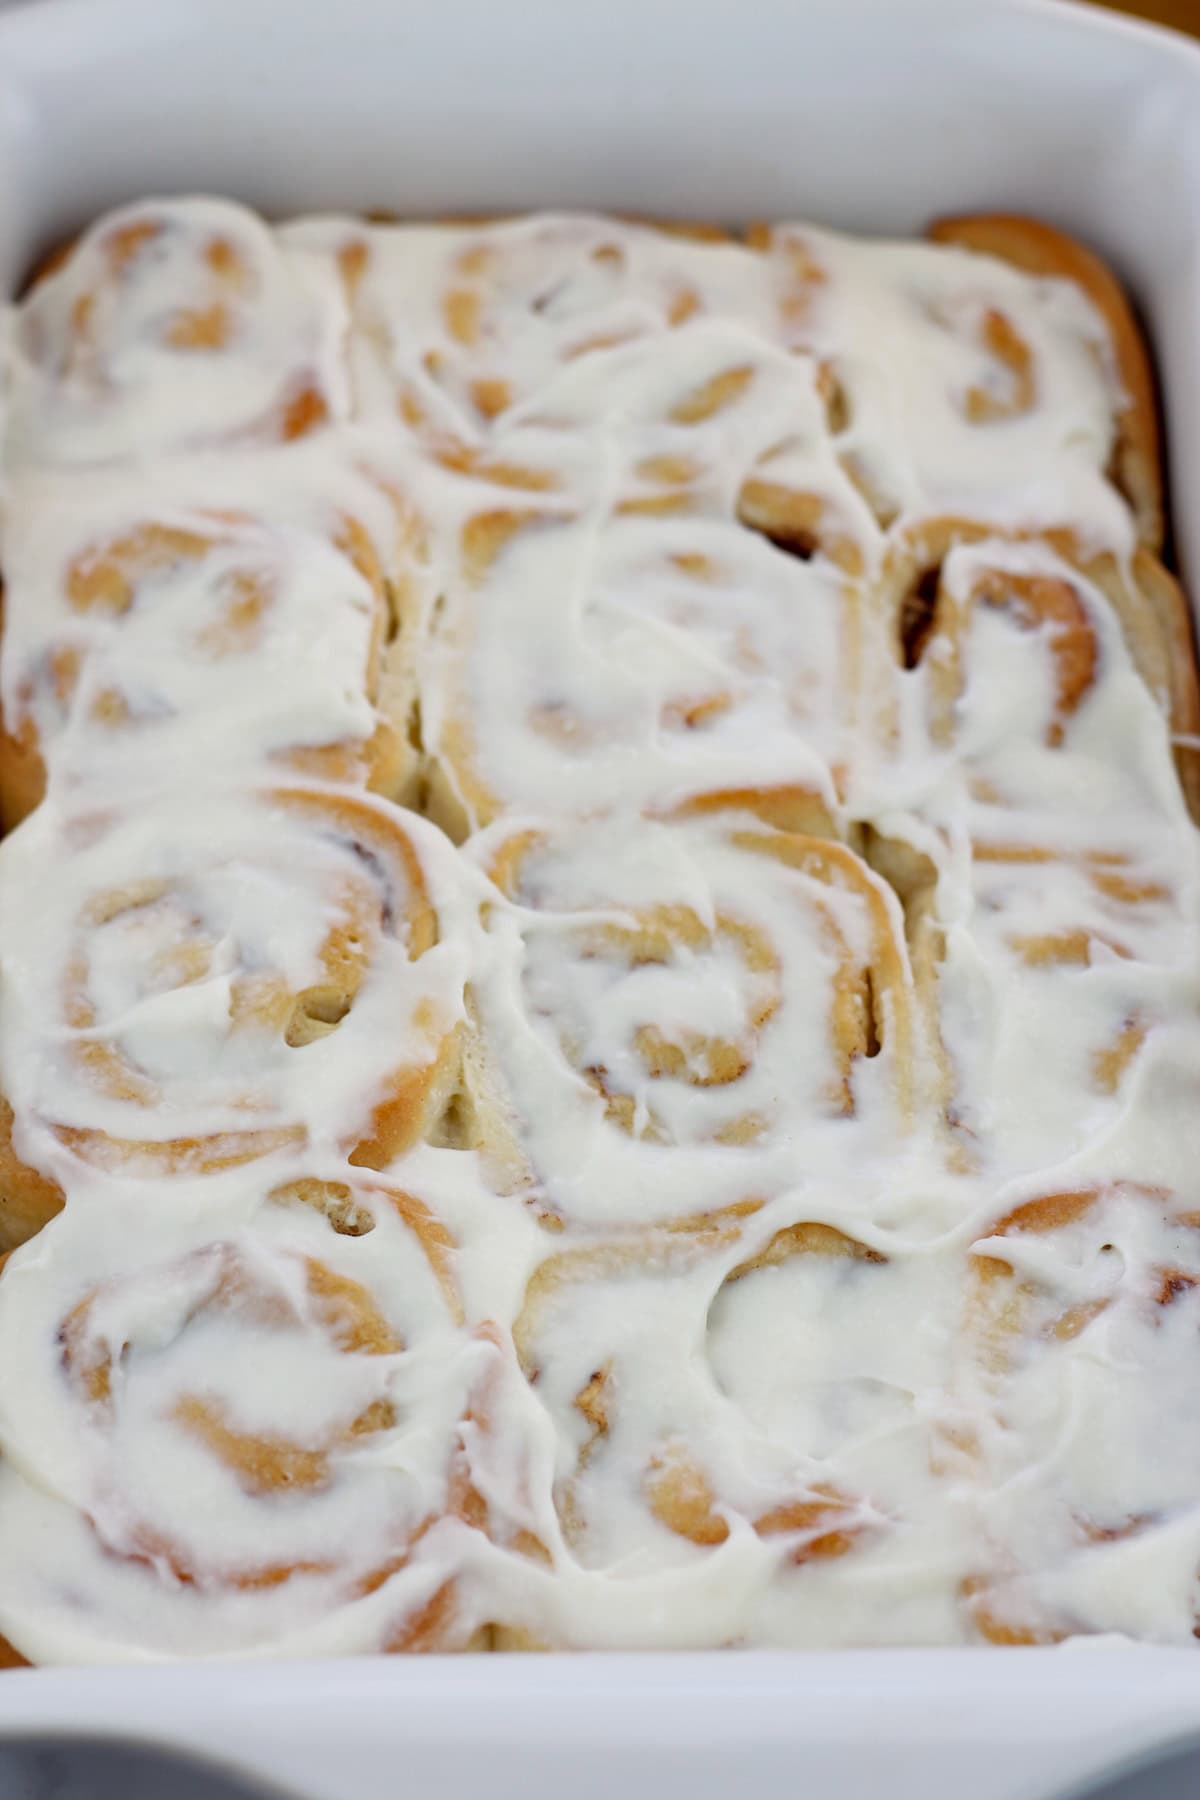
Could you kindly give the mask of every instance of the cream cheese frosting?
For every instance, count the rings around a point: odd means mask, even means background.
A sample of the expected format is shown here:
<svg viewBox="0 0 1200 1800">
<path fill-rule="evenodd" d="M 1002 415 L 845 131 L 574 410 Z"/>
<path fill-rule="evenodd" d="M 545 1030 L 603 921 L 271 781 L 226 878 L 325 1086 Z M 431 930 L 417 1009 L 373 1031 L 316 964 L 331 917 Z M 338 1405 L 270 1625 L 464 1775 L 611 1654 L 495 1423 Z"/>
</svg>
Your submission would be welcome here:
<svg viewBox="0 0 1200 1800">
<path fill-rule="evenodd" d="M 423 227 L 320 217 L 271 228 L 232 202 L 154 200 L 104 218 L 4 319 L 0 786 L 19 823 L 0 847 L 0 1093 L 12 1114 L 6 1155 L 64 1202 L 0 1276 L 0 1633 L 36 1663 L 476 1648 L 1052 1642 L 1085 1633 L 1192 1642 L 1200 1603 L 1200 1429 L 1189 1370 L 1200 1287 L 1198 843 L 1173 760 L 1170 690 L 1129 502 L 1111 479 L 1123 394 L 1105 322 L 1079 288 L 945 245 L 856 242 L 801 224 L 738 241 L 573 215 Z"/>
</svg>

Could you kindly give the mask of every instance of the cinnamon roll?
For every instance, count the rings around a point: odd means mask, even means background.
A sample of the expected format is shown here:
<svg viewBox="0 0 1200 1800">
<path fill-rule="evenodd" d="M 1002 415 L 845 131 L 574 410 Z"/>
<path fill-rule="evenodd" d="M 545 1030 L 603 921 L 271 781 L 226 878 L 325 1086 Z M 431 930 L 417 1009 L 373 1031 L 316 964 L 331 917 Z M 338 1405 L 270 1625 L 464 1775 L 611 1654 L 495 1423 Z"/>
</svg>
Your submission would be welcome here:
<svg viewBox="0 0 1200 1800">
<path fill-rule="evenodd" d="M 594 362 L 628 345 L 658 343 L 704 317 L 734 315 L 765 323 L 768 297 L 754 259 L 718 230 L 691 232 L 601 217 L 544 215 L 540 217 L 399 227 L 343 219 L 299 221 L 280 234 L 288 247 L 329 256 L 342 278 L 354 321 L 354 364 L 359 395 L 449 441 L 467 442 L 505 431 L 527 402 L 538 399 L 565 367 Z"/>
<path fill-rule="evenodd" d="M 479 1038 L 468 1057 L 467 1084 L 474 1097 L 478 1142 L 502 1169 L 520 1169 L 534 1203 L 550 1215 L 599 1223 L 659 1222 L 713 1211 L 793 1178 L 798 1167 L 849 1167 L 884 1140 L 899 1153 L 921 1105 L 923 1070 L 899 908 L 889 890 L 846 845 L 774 827 L 751 809 L 786 808 L 793 796 L 716 796 L 631 832 L 625 821 L 485 834 L 477 850 L 507 899 L 485 907 L 493 949 L 474 988 Z"/>
<path fill-rule="evenodd" d="M 77 500 L 61 483 L 20 488 L 6 535 L 0 802 L 9 825 L 23 817 L 43 796 L 51 747 L 60 787 L 79 805 L 79 788 L 99 796 L 168 784 L 184 769 L 191 779 L 237 778 L 253 765 L 400 794 L 413 791 L 417 771 L 407 733 L 409 636 L 414 610 L 391 578 L 418 528 L 398 498 L 352 470 L 339 485 L 352 504 L 339 508 L 335 493 L 285 495 L 277 513 L 252 515 L 232 505 L 161 504 L 147 514 L 143 487 L 124 483 Z M 213 489 L 215 503 L 237 487 L 227 478 L 192 482 L 192 493 Z"/>
<path fill-rule="evenodd" d="M 190 199 L 143 202 L 107 215 L 44 268 L 17 315 L 9 372 L 9 441 L 17 455 L 37 463 L 74 466 L 238 445 L 266 446 L 296 443 L 348 414 L 349 398 L 343 354 L 346 303 L 334 267 L 285 245 L 255 214 L 228 201 Z"/>
<path fill-rule="evenodd" d="M 471 1538 L 488 1529 L 488 1505 L 473 1483 L 479 1440 L 491 1431 L 495 1387 L 511 1376 L 494 1326 L 466 1323 L 451 1233 L 421 1197 L 337 1163 L 307 1161 L 152 1189 L 153 1205 L 117 1183 L 59 1219 L 3 1273 L 0 1336 L 26 1373 L 0 1395 L 5 1455 L 0 1471 L 0 1624 L 11 1642 L 36 1660 L 51 1636 L 70 1642 L 73 1659 L 330 1650 L 347 1646 L 391 1651 L 465 1648 L 486 1623 L 468 1577 Z"/>
<path fill-rule="evenodd" d="M 361 796 L 299 786 L 191 801 L 184 817 L 174 803 L 109 814 L 61 817 L 47 802 L 8 847 L 0 907 L 14 918 L 2 950 L 6 1019 L 0 1075 L 11 1116 L 3 1150 L 25 1173 L 65 1184 L 75 1163 L 131 1176 L 185 1175 L 239 1164 L 290 1146 L 337 1146 L 358 1166 L 378 1168 L 430 1130 L 456 1085 L 467 945 L 461 931 L 447 940 L 441 908 L 454 918 L 454 872 L 432 828 Z M 35 917 L 7 898 L 19 890 L 44 896 Z"/>
<path fill-rule="evenodd" d="M 777 352 L 755 351 L 726 327 L 696 323 L 664 342 L 640 341 L 569 368 L 504 440 L 508 457 L 547 476 L 541 491 L 498 495 L 471 478 L 446 484 L 446 513 L 459 537 L 421 688 L 434 814 L 459 836 L 507 811 L 579 812 L 655 804 L 700 787 L 806 780 L 836 807 L 855 783 L 874 643 L 863 617 L 863 576 L 878 553 L 878 528 L 828 450 L 810 370 Z"/>
<path fill-rule="evenodd" d="M 983 1556 L 963 1583 L 970 1614 L 980 1635 L 994 1643 L 1047 1643 L 1080 1633 L 1114 1631 L 1185 1643 L 1192 1641 L 1198 1616 L 1193 1587 L 1200 1542 L 1195 1514 L 1200 1448 L 1190 1384 L 1190 1351 L 1200 1303 L 1200 1216 L 1183 1198 L 1160 1186 L 1114 1181 L 1034 1194 L 992 1221 L 973 1246 L 965 1303 L 959 1406 L 972 1423 L 965 1450 L 975 1491 Z"/>
<path fill-rule="evenodd" d="M 911 1576 L 936 1539 L 960 1536 L 955 1501 L 936 1476 L 928 1401 L 945 1378 L 951 1340 L 936 1318 L 954 1294 L 955 1265 L 908 1244 L 893 1252 L 811 1215 L 793 1195 L 749 1213 L 717 1215 L 691 1230 L 614 1238 L 554 1253 L 536 1270 L 514 1329 L 522 1364 L 555 1439 L 556 1589 L 530 1584 L 525 1618 L 508 1627 L 563 1646 L 577 1642 L 578 1618 L 598 1642 L 625 1647 L 668 1647 L 681 1642 L 799 1644 L 830 1641 L 830 1604 L 837 1595 L 836 1642 L 937 1640 L 956 1631 L 954 1599 Z M 926 1332 L 907 1328 L 920 1308 L 933 1314 Z M 897 1609 L 881 1630 L 880 1606 Z"/>
<path fill-rule="evenodd" d="M 917 985 L 944 1055 L 944 1104 L 961 1149 L 997 1173 L 1055 1163 L 1125 1106 L 1137 1061 L 1150 1039 L 1194 1007 L 1193 928 L 1197 883 L 1196 841 L 1171 749 L 1172 700 L 1148 683 L 1144 665 L 1165 649 L 1145 627 L 1132 584 L 1119 592 L 1123 609 L 1058 549 L 1044 542 L 987 540 L 953 547 L 941 564 L 926 613 L 894 611 L 896 642 L 908 668 L 898 713 L 901 778 L 922 830 L 910 836 L 902 859 Z M 894 843 L 870 854 L 897 880 Z M 1032 1097 L 1020 1075 L 1031 1058 L 1043 1073 Z"/>
<path fill-rule="evenodd" d="M 1116 371 L 1119 385 L 1110 475 L 1131 506 L 1142 542 L 1152 551 L 1161 551 L 1164 532 L 1162 479 L 1158 452 L 1159 434 L 1156 398 L 1149 356 L 1127 296 L 1111 269 L 1081 242 L 1041 221 L 1016 214 L 950 216 L 933 222 L 929 234 L 934 243 L 956 245 L 987 258 L 996 258 L 1042 280 L 1067 282 L 1083 294 L 1104 323 L 1107 342 L 1104 347 Z"/>
<path fill-rule="evenodd" d="M 984 220 L 958 220 L 932 227 L 935 244 L 853 242 L 805 225 L 761 228 L 751 234 L 770 270 L 778 332 L 792 348 L 824 369 L 833 442 L 882 523 L 953 512 L 999 524 L 1018 523 L 1042 530 L 1085 516 L 1118 542 L 1132 535 L 1128 493 L 1137 497 L 1146 543 L 1157 549 L 1162 534 L 1154 428 L 1146 432 L 1147 363 L 1125 304 L 1094 279 L 1094 261 L 1082 247 L 1030 221 L 1014 222 L 1011 234 L 989 234 Z"/>
<path fill-rule="evenodd" d="M 1149 553 L 1139 549 L 1131 560 L 1085 548 L 1073 532 L 999 534 L 970 519 L 941 518 L 893 537 L 880 593 L 895 658 L 925 693 L 916 737 L 900 710 L 888 721 L 898 734 L 908 724 L 911 734 L 900 746 L 905 764 L 919 767 L 923 749 L 948 747 L 968 762 L 971 798 L 994 804 L 1021 803 L 1067 811 L 1092 804 L 1098 776 L 1080 788 L 1085 762 L 1100 763 L 1110 785 L 1124 766 L 1129 780 L 1117 803 L 1142 806 L 1152 783 L 1163 784 L 1158 764 L 1147 777 L 1139 765 L 1156 753 L 1160 732 L 1145 703 L 1152 699 L 1170 728 L 1178 779 L 1195 817 L 1200 805 L 1195 743 L 1200 707 L 1189 620 L 1183 595 Z M 1116 709 L 1128 717 L 1125 742 L 1117 751 L 1109 722 L 1103 735 L 1099 721 Z M 1046 758 L 1034 750 L 1038 738 L 1046 749 L 1069 753 Z"/>
</svg>

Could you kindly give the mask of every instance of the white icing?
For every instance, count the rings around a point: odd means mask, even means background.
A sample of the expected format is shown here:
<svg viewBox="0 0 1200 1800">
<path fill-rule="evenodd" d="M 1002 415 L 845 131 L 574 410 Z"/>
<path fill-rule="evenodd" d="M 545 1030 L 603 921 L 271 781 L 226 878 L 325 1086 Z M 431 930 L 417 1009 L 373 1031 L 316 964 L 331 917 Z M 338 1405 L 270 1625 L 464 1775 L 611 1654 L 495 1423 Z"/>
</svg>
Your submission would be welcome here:
<svg viewBox="0 0 1200 1800">
<path fill-rule="evenodd" d="M 1189 1642 L 1200 1562 L 1200 1422 L 1189 1384 L 1200 1269 L 1194 1191 L 1200 866 L 1160 703 L 1139 675 L 1109 593 L 1135 582 L 1130 508 L 1108 479 L 1119 395 L 1104 325 L 1078 290 L 942 246 L 861 243 L 787 226 L 758 249 L 551 215 L 490 226 L 394 227 L 326 217 L 271 229 L 230 203 L 156 200 L 112 216 L 2 321 L 1 700 L 8 739 L 41 754 L 47 797 L 0 848 L 0 1076 L 17 1156 L 62 1187 L 67 1207 L 7 1263 L 0 1292 L 0 1631 L 36 1662 L 461 1647 L 489 1624 L 559 1646 L 919 1644 L 1119 1632 Z M 940 593 L 928 642 L 902 667 L 901 591 L 939 532 Z M 472 834 L 465 849 L 393 802 L 416 697 L 431 808 Z M 924 859 L 926 886 L 904 920 L 882 839 Z"/>
<path fill-rule="evenodd" d="M 40 283 L 21 310 L 14 336 L 8 435 L 17 453 L 34 461 L 90 463 L 253 437 L 278 437 L 277 411 L 310 386 L 332 418 L 345 416 L 349 401 L 342 350 L 345 321 L 336 273 L 325 259 L 294 253 L 248 211 L 227 202 L 205 200 L 181 206 L 151 201 L 107 216 L 88 233 L 72 258 L 68 278 Z M 217 351 L 190 340 L 207 329 L 218 333 Z M 212 379 L 215 359 L 224 364 L 225 379 Z"/>
<path fill-rule="evenodd" d="M 457 1289 L 381 1184 L 358 1180 L 355 1195 L 372 1219 L 369 1233 L 345 1237 L 302 1203 L 267 1202 L 260 1174 L 173 1185 L 144 1197 L 115 1185 L 63 1214 L 13 1270 L 2 1334 L 32 1378 L 4 1392 L 2 1501 L 9 1522 L 0 1552 L 6 1619 L 19 1620 L 34 1644 L 95 1640 L 97 1623 L 123 1655 L 315 1645 L 330 1613 L 356 1611 L 381 1640 L 403 1624 L 411 1590 L 454 1578 L 437 1557 L 424 1569 L 423 1530 L 446 1513 L 455 1463 L 463 1460 L 461 1425 L 502 1354 L 463 1323 Z M 43 1532 L 49 1521 L 59 1546 L 50 1594 L 24 1550 L 25 1528 Z M 288 1481 L 272 1489 L 250 1459 L 255 1439 L 286 1460 Z M 88 1380 L 106 1370 L 106 1397 L 89 1399 Z M 238 1441 L 231 1446 L 206 1431 L 198 1416 Z M 276 1163 L 270 1173 L 285 1182 L 294 1170 Z"/>
<path fill-rule="evenodd" d="M 278 1138 L 350 1150 L 370 1135 L 371 1113 L 390 1091 L 433 1065 L 460 1019 L 469 941 L 463 929 L 427 946 L 415 938 L 416 918 L 447 885 L 436 864 L 451 855 L 432 828 L 371 803 L 317 790 L 193 794 L 182 819 L 173 796 L 112 819 L 62 818 L 48 801 L 11 837 L 0 879 L 15 924 L 0 955 L 3 1078 L 29 1161 L 57 1173 L 65 1143 L 93 1161 L 111 1137 L 134 1147 L 188 1140 L 206 1164 L 223 1160 L 225 1138 Z M 312 994 L 327 1033 L 295 1042 L 294 1017 Z M 322 996 L 331 984 L 348 995 L 345 1016 L 322 1019 Z M 21 893 L 43 896 L 36 909 L 20 905 Z"/>
<path fill-rule="evenodd" d="M 815 1170 L 843 1171 L 875 1154 L 904 1158 L 912 1100 L 904 1081 L 910 1063 L 923 1067 L 898 909 L 886 889 L 845 850 L 794 838 L 795 865 L 776 860 L 771 834 L 736 809 L 722 820 L 645 822 L 633 841 L 625 818 L 534 840 L 519 861 L 514 910 L 493 911 L 494 961 L 479 989 L 479 1010 L 536 1187 L 550 1208 L 587 1224 L 676 1220 L 778 1189 Z M 885 1010 L 877 1054 L 841 1064 L 834 1045 L 838 982 L 869 965 Z M 493 866 L 506 854 L 505 833 L 497 828 L 476 840 L 476 855 Z"/>
</svg>

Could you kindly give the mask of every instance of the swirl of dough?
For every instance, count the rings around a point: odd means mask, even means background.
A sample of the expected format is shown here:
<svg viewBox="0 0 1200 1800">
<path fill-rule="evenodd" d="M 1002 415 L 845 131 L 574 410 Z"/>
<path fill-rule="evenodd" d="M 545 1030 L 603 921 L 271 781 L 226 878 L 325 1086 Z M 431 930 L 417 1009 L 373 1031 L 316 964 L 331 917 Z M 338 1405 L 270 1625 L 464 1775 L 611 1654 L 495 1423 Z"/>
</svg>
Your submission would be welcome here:
<svg viewBox="0 0 1200 1800">
<path fill-rule="evenodd" d="M 691 1641 L 804 1643 L 829 1626 L 822 1597 L 836 1591 L 843 1609 L 837 1638 L 850 1643 L 869 1626 L 882 1591 L 895 1595 L 901 1632 L 954 1633 L 953 1608 L 912 1590 L 912 1558 L 954 1528 L 954 1500 L 934 1469 L 931 1401 L 944 1377 L 950 1331 L 907 1332 L 914 1307 L 950 1304 L 957 1268 L 953 1261 L 907 1246 L 895 1254 L 804 1213 L 796 1195 L 765 1206 L 718 1214 L 688 1228 L 614 1236 L 554 1252 L 536 1269 L 514 1329 L 518 1353 L 555 1440 L 556 1564 L 563 1589 L 588 1595 L 605 1641 L 645 1646 L 671 1642 L 676 1619 L 648 1599 L 656 1581 L 704 1593 L 712 1566 L 726 1571 L 711 1619 L 690 1618 Z M 533 1597 L 532 1634 L 571 1643 L 572 1607 Z"/>
<path fill-rule="evenodd" d="M 699 787 L 807 780 L 835 806 L 853 785 L 860 741 L 875 707 L 863 580 L 880 555 L 878 527 L 828 449 L 811 367 L 723 323 L 699 323 L 660 346 L 636 342 L 565 369 L 502 439 L 512 465 L 547 475 L 541 488 L 501 494 L 480 484 L 478 464 L 438 489 L 441 530 L 459 538 L 422 682 L 433 813 L 458 837 L 508 810 L 580 812 L 642 807 Z"/>
<path fill-rule="evenodd" d="M 489 1432 L 494 1392 L 506 1359 L 494 1325 L 465 1325 L 451 1234 L 422 1198 L 349 1167 L 303 1161 L 173 1185 L 150 1210 L 126 1191 L 92 1192 L 10 1260 L 0 1283 L 0 1343 L 19 1352 L 26 1378 L 0 1396 L 0 1507 L 3 1573 L 0 1624 L 17 1647 L 41 1660 L 46 1632 L 83 1654 L 131 1657 L 180 1653 L 462 1648 L 482 1624 L 460 1576 L 469 1535 L 488 1528 L 488 1508 L 473 1483 L 470 1444 Z M 41 1524 L 32 1541 L 25 1526 L 35 1509 Z"/>
<path fill-rule="evenodd" d="M 145 202 L 107 215 L 46 268 L 23 305 L 16 333 L 9 432 L 24 456 L 53 465 L 104 462 L 158 452 L 241 443 L 264 445 L 296 441 L 345 414 L 349 403 L 343 357 L 346 307 L 334 267 L 284 247 L 259 218 L 231 202 L 189 199 Z"/>
<path fill-rule="evenodd" d="M 1085 547 L 1073 531 L 999 534 L 976 522 L 945 516 L 892 537 L 878 597 L 895 657 L 923 704 L 889 721 L 910 781 L 935 754 L 934 771 L 939 774 L 949 753 L 967 780 L 969 802 L 1078 812 L 1082 787 L 1098 810 L 1135 809 L 1173 798 L 1176 782 L 1163 775 L 1162 718 L 1184 742 L 1175 752 L 1176 770 L 1196 813 L 1195 751 L 1188 744 L 1198 725 L 1196 686 L 1179 672 L 1190 652 L 1179 633 L 1187 612 L 1171 579 L 1144 549 L 1127 559 Z M 1114 713 L 1122 722 L 1120 752 L 1114 741 Z"/>
<path fill-rule="evenodd" d="M 397 523 L 389 500 L 359 480 L 354 497 L 366 503 L 358 513 L 318 501 L 255 516 L 229 507 L 163 506 L 148 516 L 125 490 L 83 504 L 55 497 L 56 516 L 74 528 L 74 544 L 61 527 L 48 542 L 44 493 L 31 492 L 28 513 L 16 508 L 6 544 L 7 609 L 3 656 L 3 724 L 0 730 L 0 801 L 10 825 L 29 812 L 45 793 L 48 766 L 77 805 L 81 788 L 100 795 L 169 783 L 183 767 L 212 779 L 255 766 L 397 794 L 412 775 L 395 636 L 402 626 L 386 574 Z"/>
<path fill-rule="evenodd" d="M 457 837 L 509 810 L 587 811 L 653 804 L 719 779 L 730 784 L 806 780 L 833 812 L 853 766 L 856 627 L 851 595 L 835 570 L 800 565 L 744 530 L 702 521 L 629 519 L 604 534 L 598 551 L 587 522 L 557 519 L 526 523 L 499 549 L 483 583 L 444 609 L 424 691 L 424 714 L 431 764 L 430 810 Z M 580 595 L 577 614 L 558 603 L 563 591 Z M 589 570 L 587 594 L 580 594 L 575 575 L 585 564 Z M 520 648 L 530 638 L 542 646 L 536 663 Z"/>
<path fill-rule="evenodd" d="M 456 1082 L 470 919 L 452 943 L 443 940 L 439 906 L 456 904 L 451 853 L 433 828 L 380 802 L 332 789 L 294 787 L 171 802 L 125 814 L 60 817 L 48 803 L 27 820 L 5 864 L 4 878 L 44 892 L 45 904 L 27 917 L 28 939 L 10 931 L 3 952 L 6 1011 L 2 1085 L 15 1119 L 5 1151 L 41 1174 L 63 1180 L 74 1161 L 133 1174 L 195 1173 L 237 1164 L 288 1145 L 336 1146 L 359 1166 L 378 1167 L 431 1128 Z"/>
<path fill-rule="evenodd" d="M 1200 1318 L 1200 1215 L 1165 1188 L 1120 1181 L 1038 1194 L 1010 1208 L 974 1243 L 966 1291 L 957 1396 L 960 1417 L 971 1421 L 956 1445 L 976 1494 L 984 1561 L 964 1581 L 976 1629 L 990 1642 L 1049 1643 L 1080 1632 L 1124 1632 L 1190 1642 L 1200 1613 L 1193 1596 L 1200 1536 L 1195 1500 L 1200 1474 L 1200 1421 L 1192 1388 L 1193 1347 Z"/>
<path fill-rule="evenodd" d="M 971 857 L 971 929 L 941 927 L 928 913 L 921 919 L 914 958 L 923 992 L 936 988 L 943 1035 L 956 1074 L 956 1122 L 989 1164 L 1016 1169 L 1055 1161 L 1092 1135 L 1101 1119 L 1114 1120 L 1128 1095 L 1128 1083 L 1144 1045 L 1191 1005 L 1193 974 L 1187 917 L 1195 885 L 1152 844 L 1135 840 L 1124 846 L 1051 849 L 1044 841 L 978 842 Z M 1008 1085 L 997 1091 L 996 1076 L 1028 1065 L 1031 1056 L 1044 1073 L 1036 1095 Z"/>
<path fill-rule="evenodd" d="M 545 215 L 531 219 L 399 229 L 344 219 L 301 221 L 284 229 L 283 242 L 335 259 L 352 309 L 363 397 L 382 394 L 382 408 L 432 431 L 441 441 L 476 442 L 507 429 L 523 405 L 539 396 L 562 369 L 634 343 L 657 344 L 707 316 L 731 311 L 767 322 L 770 299 L 757 261 L 717 229 L 669 230 L 603 218 Z"/>
<path fill-rule="evenodd" d="M 1111 479 L 1113 458 L 1121 450 L 1128 370 L 1120 368 L 1104 307 L 1087 284 L 1072 279 L 1073 270 L 1047 265 L 1039 282 L 1001 260 L 943 244 L 851 241 L 806 225 L 784 224 L 752 233 L 769 271 L 776 337 L 820 364 L 829 405 L 829 425 L 840 459 L 884 527 L 953 510 L 978 521 L 1043 529 L 1087 517 L 1106 541 L 1129 545 L 1133 535 L 1125 497 Z"/>
<path fill-rule="evenodd" d="M 897 542 L 897 567 L 927 568 L 930 582 L 892 589 L 893 629 L 912 666 L 902 672 L 896 742 L 907 802 L 920 817 L 922 832 L 897 843 L 871 838 L 871 860 L 905 895 L 916 983 L 932 1036 L 943 1048 L 943 1103 L 961 1152 L 995 1177 L 1055 1164 L 1120 1115 L 1144 1046 L 1195 1006 L 1193 922 L 1200 879 L 1197 845 L 1163 719 L 1174 705 L 1170 692 L 1149 679 L 1165 652 L 1134 563 L 1122 573 L 1110 557 L 1081 568 L 1076 545 L 1001 538 L 944 521 Z M 1032 1062 L 1041 1078 L 1032 1088 L 1024 1075 Z"/>
<path fill-rule="evenodd" d="M 485 1067 L 470 1070 L 482 1143 L 505 1166 L 524 1165 L 540 1205 L 570 1218 L 652 1222 L 710 1212 L 793 1173 L 798 1150 L 789 1122 L 801 1113 L 808 1122 L 802 1153 L 810 1163 L 851 1157 L 881 1129 L 903 1138 L 917 1108 L 922 1079 L 914 1030 L 911 977 L 894 897 L 847 846 L 768 823 L 810 809 L 811 796 L 783 791 L 707 796 L 631 835 L 624 822 L 485 833 L 476 850 L 511 904 L 486 909 L 496 952 L 475 985 Z"/>
</svg>

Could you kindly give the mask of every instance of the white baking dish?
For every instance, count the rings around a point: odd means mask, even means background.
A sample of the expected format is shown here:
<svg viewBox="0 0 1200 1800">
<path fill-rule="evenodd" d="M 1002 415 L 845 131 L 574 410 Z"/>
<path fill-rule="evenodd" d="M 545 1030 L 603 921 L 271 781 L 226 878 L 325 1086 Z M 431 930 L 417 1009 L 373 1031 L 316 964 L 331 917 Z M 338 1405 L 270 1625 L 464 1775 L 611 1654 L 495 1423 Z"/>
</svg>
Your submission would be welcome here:
<svg viewBox="0 0 1200 1800">
<path fill-rule="evenodd" d="M 858 229 L 912 232 L 938 211 L 1001 207 L 1035 212 L 1090 237 L 1127 275 L 1143 306 L 1165 378 L 1177 536 L 1185 572 L 1200 583 L 1200 180 L 1200 50 L 1174 37 L 1046 0 L 606 0 L 583 8 L 562 0 L 337 0 L 48 0 L 0 16 L 0 280 L 14 282 L 35 252 L 111 203 L 147 192 L 204 188 L 236 194 L 268 210 L 385 206 L 404 212 L 575 205 L 716 218 L 805 215 Z M 969 1793 L 973 1800 L 1049 1797 L 1157 1747 L 1200 1739 L 1200 1655 L 1102 1644 L 1043 1651 L 470 1658 L 0 1675 L 0 1739 L 33 1732 L 112 1733 L 195 1750 L 319 1800 L 520 1793 L 524 1800 L 627 1794 L 913 1800 Z"/>
</svg>

